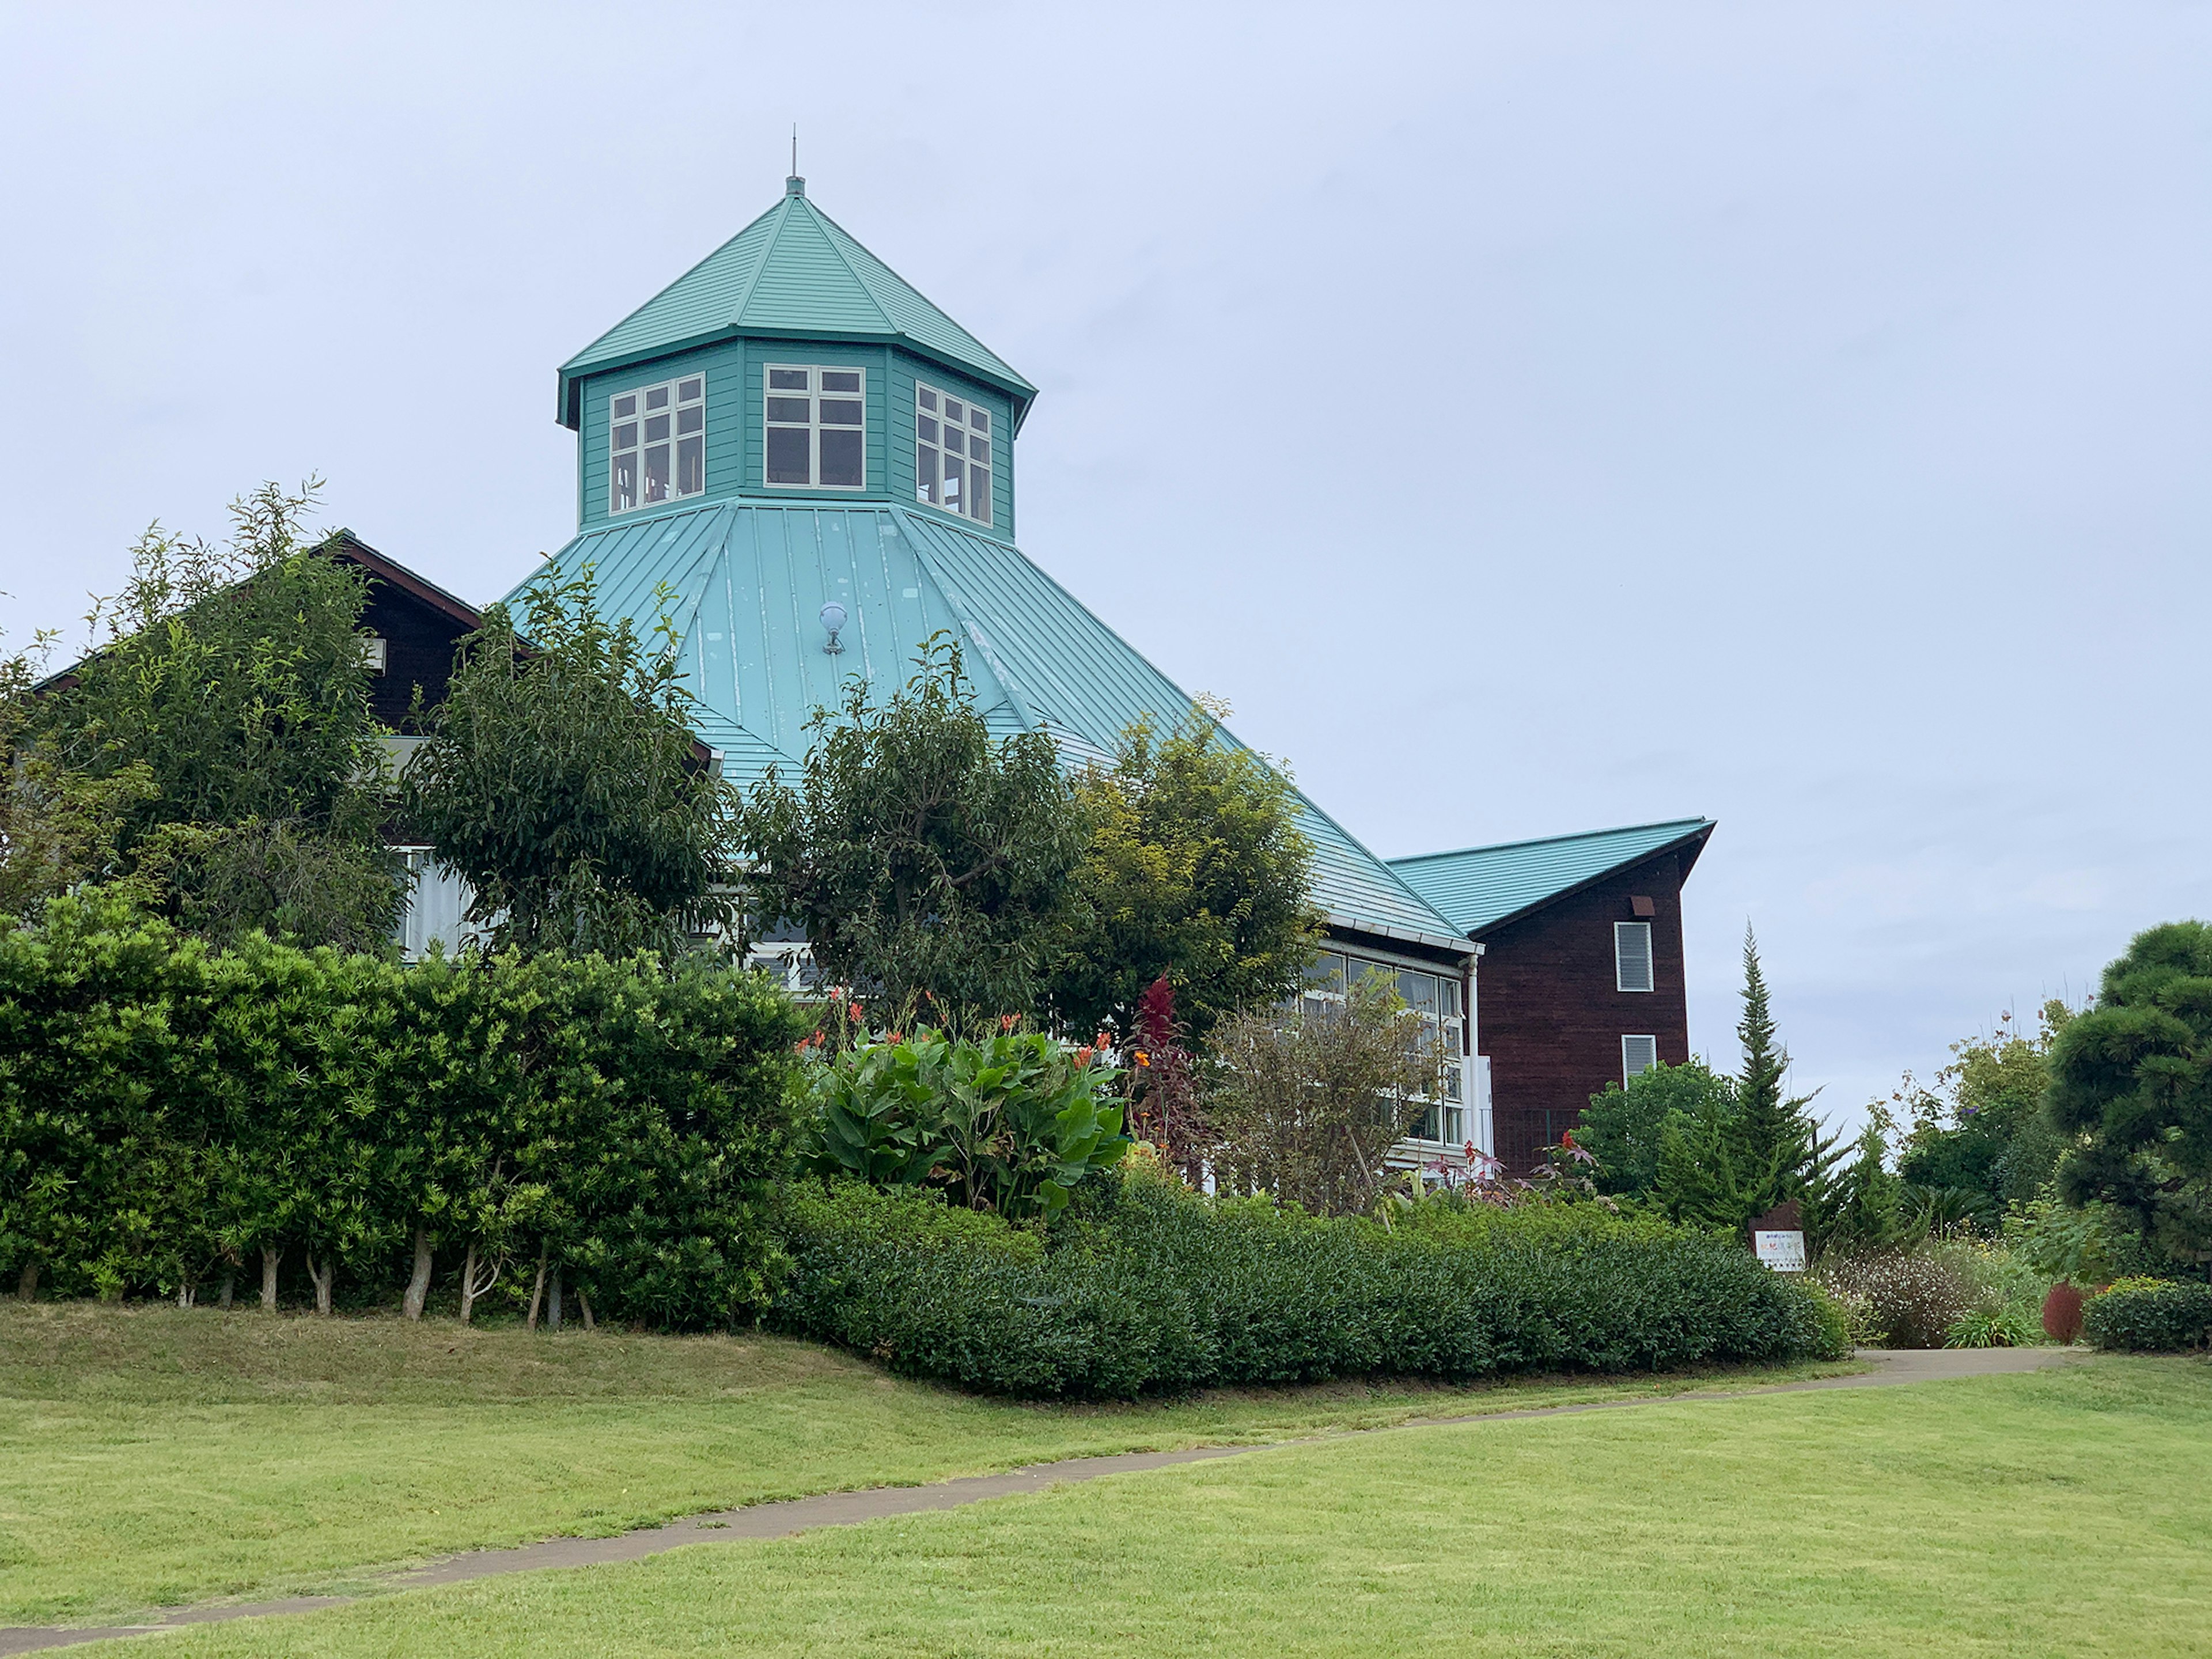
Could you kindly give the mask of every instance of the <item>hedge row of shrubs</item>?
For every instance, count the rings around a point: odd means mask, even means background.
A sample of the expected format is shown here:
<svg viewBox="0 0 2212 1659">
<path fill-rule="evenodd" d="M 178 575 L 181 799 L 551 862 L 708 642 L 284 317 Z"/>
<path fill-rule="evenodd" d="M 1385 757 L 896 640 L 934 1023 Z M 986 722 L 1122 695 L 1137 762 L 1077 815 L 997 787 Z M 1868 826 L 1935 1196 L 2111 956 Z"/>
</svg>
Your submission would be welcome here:
<svg viewBox="0 0 2212 1659">
<path fill-rule="evenodd" d="M 1047 1234 L 948 1208 L 928 1195 L 841 1183 L 795 1196 L 786 1220 L 791 1275 L 770 1316 L 785 1328 L 853 1347 L 902 1372 L 1011 1395 L 1121 1397 L 1208 1386 L 1279 1383 L 1378 1374 L 1461 1378 L 1521 1371 L 1657 1370 L 1720 1361 L 1768 1362 L 1843 1352 L 1846 1341 L 1837 1310 L 1814 1288 L 1769 1273 L 1736 1243 L 1651 1220 L 1626 1221 L 1589 1206 L 1538 1206 L 1504 1210 L 1425 1204 L 1393 1222 L 1315 1219 L 1256 1200 L 1208 1200 L 1160 1177 L 1133 1174 L 1079 1201 Z"/>
<path fill-rule="evenodd" d="M 217 951 L 112 901 L 59 899 L 35 927 L 0 925 L 0 1271 L 60 1295 L 194 1297 L 307 1267 L 319 1303 L 392 1300 L 404 1285 L 453 1286 L 464 1263 L 510 1305 L 530 1292 L 541 1262 L 602 1313 L 669 1329 L 717 1326 L 749 1316 L 767 1299 L 777 1254 L 770 1199 L 789 1159 L 789 1083 L 799 1023 L 783 996 L 752 974 L 561 957 L 434 961 L 406 969 L 377 958 L 249 941 Z"/>
<path fill-rule="evenodd" d="M 2119 1281 L 2087 1303 L 2082 1314 L 2082 1334 L 2094 1346 L 2107 1350 L 2177 1352 L 2212 1347 L 2212 1284 L 2134 1278 Z"/>
</svg>

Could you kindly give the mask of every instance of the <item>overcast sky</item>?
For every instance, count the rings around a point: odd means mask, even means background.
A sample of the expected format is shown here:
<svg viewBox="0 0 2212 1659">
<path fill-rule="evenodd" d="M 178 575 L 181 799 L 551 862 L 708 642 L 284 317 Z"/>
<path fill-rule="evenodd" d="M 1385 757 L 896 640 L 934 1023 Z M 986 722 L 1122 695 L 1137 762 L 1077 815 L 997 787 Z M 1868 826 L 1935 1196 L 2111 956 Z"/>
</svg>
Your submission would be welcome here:
<svg viewBox="0 0 2212 1659">
<path fill-rule="evenodd" d="M 117 585 L 145 524 L 217 532 L 227 499 L 264 478 L 327 477 L 327 518 L 474 601 L 498 596 L 574 530 L 573 437 L 554 422 L 555 367 L 777 198 L 794 119 L 814 201 L 1042 388 L 1018 450 L 1023 548 L 1184 686 L 1227 696 L 1238 729 L 1383 855 L 1703 813 L 1720 826 L 1687 890 L 1692 1045 L 1732 1066 L 1739 936 L 1756 923 L 1797 1080 L 1840 1116 L 2008 1009 L 2083 991 L 2138 928 L 2212 909 L 2205 670 L 2212 509 L 2212 10 L 2203 4 L 1513 5 L 476 6 L 0 5 L 4 450 L 17 485 L 0 535 L 0 620 L 15 641 Z"/>
</svg>

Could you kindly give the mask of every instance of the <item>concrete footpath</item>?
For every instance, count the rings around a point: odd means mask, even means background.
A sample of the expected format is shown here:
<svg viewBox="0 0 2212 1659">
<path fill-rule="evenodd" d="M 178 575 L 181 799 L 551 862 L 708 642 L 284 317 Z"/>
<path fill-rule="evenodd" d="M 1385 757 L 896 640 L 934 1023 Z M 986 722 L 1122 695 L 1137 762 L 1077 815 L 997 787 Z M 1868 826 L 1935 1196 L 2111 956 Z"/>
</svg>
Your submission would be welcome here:
<svg viewBox="0 0 2212 1659">
<path fill-rule="evenodd" d="M 869 1488 L 706 1513 L 606 1538 L 555 1538 L 519 1547 L 468 1552 L 392 1577 L 379 1594 L 453 1583 L 515 1572 L 621 1563 L 702 1542 L 780 1538 L 812 1528 L 941 1510 L 1091 1479 L 1224 1458 L 1270 1448 L 1255 1444 L 1123 1454 L 1041 1464 L 994 1475 L 963 1478 L 924 1486 Z M 1872 1365 L 1866 1372 L 1742 1389 L 1711 1389 L 1544 1407 L 1418 1419 L 1388 1428 L 1320 1436 L 1292 1444 L 1476 1422 L 1556 1416 L 1686 1401 L 1734 1400 L 1766 1394 L 1887 1386 L 2027 1371 L 2082 1358 L 2081 1350 L 2031 1349 L 1859 1350 L 1855 1357 Z M 254 1603 L 227 1603 L 173 1610 L 143 1623 L 105 1627 L 35 1626 L 0 1628 L 0 1657 L 196 1625 L 315 1610 L 360 1599 L 349 1596 L 303 1596 Z"/>
</svg>

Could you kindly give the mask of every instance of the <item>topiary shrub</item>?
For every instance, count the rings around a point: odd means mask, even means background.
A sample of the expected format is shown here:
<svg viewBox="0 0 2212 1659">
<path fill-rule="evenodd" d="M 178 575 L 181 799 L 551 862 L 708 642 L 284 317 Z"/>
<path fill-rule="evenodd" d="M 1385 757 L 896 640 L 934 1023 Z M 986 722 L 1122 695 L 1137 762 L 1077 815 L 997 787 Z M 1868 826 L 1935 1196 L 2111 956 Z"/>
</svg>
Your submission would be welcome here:
<svg viewBox="0 0 2212 1659">
<path fill-rule="evenodd" d="M 2045 1333 L 2061 1344 L 2072 1344 L 2081 1334 L 2083 1321 L 2084 1300 L 2080 1291 L 2070 1283 L 2062 1281 L 2052 1285 L 2043 1301 L 2040 1319 Z"/>
<path fill-rule="evenodd" d="M 2136 1279 L 2118 1281 L 2086 1304 L 2082 1317 L 2083 1334 L 2099 1348 L 2138 1352 L 2188 1352 L 2212 1346 L 2212 1285 L 2196 1282 Z"/>
</svg>

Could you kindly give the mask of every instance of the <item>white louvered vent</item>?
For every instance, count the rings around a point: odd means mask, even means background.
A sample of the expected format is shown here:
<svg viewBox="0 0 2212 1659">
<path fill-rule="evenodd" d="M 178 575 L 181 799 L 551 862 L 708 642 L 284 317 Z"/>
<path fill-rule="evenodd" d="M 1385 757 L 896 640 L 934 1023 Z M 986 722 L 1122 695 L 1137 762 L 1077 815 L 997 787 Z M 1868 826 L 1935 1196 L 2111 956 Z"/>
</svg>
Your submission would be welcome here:
<svg viewBox="0 0 2212 1659">
<path fill-rule="evenodd" d="M 1617 989 L 1623 992 L 1650 992 L 1654 990 L 1651 926 L 1649 922 L 1615 922 Z"/>
<path fill-rule="evenodd" d="M 1621 1039 L 1624 1084 L 1645 1072 L 1652 1069 L 1658 1064 L 1656 1036 L 1624 1035 Z"/>
</svg>

